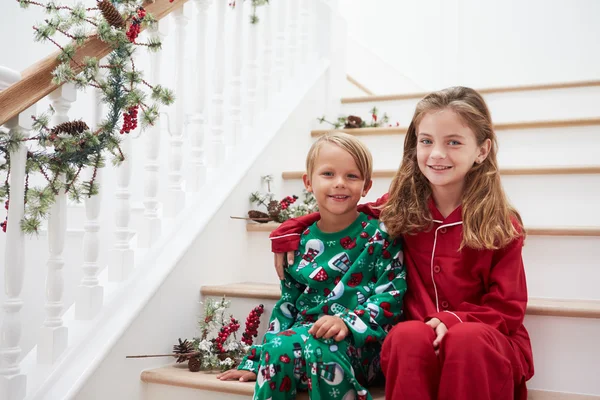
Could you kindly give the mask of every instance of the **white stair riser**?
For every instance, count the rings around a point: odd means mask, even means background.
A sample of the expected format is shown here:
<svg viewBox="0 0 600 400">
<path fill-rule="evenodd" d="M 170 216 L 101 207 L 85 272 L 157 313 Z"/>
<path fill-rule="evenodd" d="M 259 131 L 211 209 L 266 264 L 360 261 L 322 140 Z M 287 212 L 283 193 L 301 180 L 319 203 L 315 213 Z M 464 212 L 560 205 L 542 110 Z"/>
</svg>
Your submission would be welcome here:
<svg viewBox="0 0 600 400">
<path fill-rule="evenodd" d="M 181 387 L 158 384 L 145 384 L 145 394 L 143 398 L 145 400 L 166 400 L 170 399 L 187 400 L 248 400 L 251 396 L 240 395 L 218 392 Z"/>
<path fill-rule="evenodd" d="M 568 226 L 600 226 L 600 210 L 595 205 L 600 204 L 600 174 L 591 174 L 589 175 L 532 175 L 502 176 L 502 182 L 509 199 L 521 214 L 526 226 L 541 226 L 545 227 Z M 371 190 L 362 202 L 374 201 L 388 191 L 392 178 L 375 178 Z M 284 195 L 302 195 L 303 186 L 302 181 L 297 179 L 283 181 L 280 193 Z"/>
<path fill-rule="evenodd" d="M 597 150 L 600 146 L 600 126 L 583 126 L 581 127 L 547 128 L 503 130 L 497 132 L 499 148 L 498 161 L 500 167 L 549 166 L 565 166 L 600 165 Z M 378 135 L 356 136 L 368 147 L 372 154 L 375 169 L 397 169 L 401 163 L 402 159 L 405 134 L 396 134 L 392 135 Z"/>
<path fill-rule="evenodd" d="M 528 386 L 532 388 L 564 392 L 581 393 L 600 395 L 600 382 L 595 378 L 597 374 L 597 360 L 600 355 L 597 350 L 596 339 L 600 334 L 600 320 L 594 319 L 540 316 L 526 316 L 525 325 L 529 331 L 533 346 L 535 362 L 535 376 Z M 259 299 L 243 298 L 231 298 L 230 312 L 237 318 L 241 320 L 255 305 L 261 303 L 265 305 L 265 312 L 261 318 L 261 325 L 258 340 L 262 339 L 274 302 L 273 300 L 263 301 Z M 241 326 L 240 331 L 243 331 L 244 325 L 240 320 Z"/>
<path fill-rule="evenodd" d="M 492 119 L 495 123 L 506 122 L 546 120 L 550 119 L 581 118 L 598 117 L 600 113 L 596 106 L 600 101 L 600 87 L 577 88 L 490 94 L 484 96 L 492 115 Z M 390 118 L 390 123 L 394 125 L 397 121 L 403 126 L 408 126 L 414 113 L 416 105 L 420 99 L 406 99 L 408 100 L 379 101 L 343 104 L 343 115 L 354 114 L 370 122 L 370 111 L 375 105 L 378 109 L 380 119 L 385 111 Z M 327 116 L 330 121 L 338 116 Z"/>
<path fill-rule="evenodd" d="M 535 366 L 535 375 L 530 382 L 530 387 L 553 391 L 575 392 L 587 394 L 600 395 L 600 380 L 598 380 L 598 360 L 600 356 L 597 340 L 600 334 L 600 319 L 589 319 L 537 316 L 527 316 L 525 320 L 532 342 Z"/>
</svg>

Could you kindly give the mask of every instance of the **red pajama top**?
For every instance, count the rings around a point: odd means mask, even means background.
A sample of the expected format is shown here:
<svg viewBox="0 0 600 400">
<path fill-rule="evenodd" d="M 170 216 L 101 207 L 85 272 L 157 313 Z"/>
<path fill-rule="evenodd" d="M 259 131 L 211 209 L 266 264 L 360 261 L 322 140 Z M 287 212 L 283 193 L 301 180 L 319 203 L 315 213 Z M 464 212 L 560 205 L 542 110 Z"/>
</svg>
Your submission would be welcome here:
<svg viewBox="0 0 600 400">
<path fill-rule="evenodd" d="M 495 328 L 510 339 L 521 362 L 523 372 L 527 380 L 533 375 L 533 360 L 530 339 L 523 323 L 527 302 L 527 288 L 522 256 L 523 237 L 517 238 L 504 248 L 497 250 L 476 250 L 469 248 L 458 251 L 462 238 L 462 208 L 457 208 L 445 219 L 430 200 L 430 208 L 434 222 L 433 230 L 412 235 L 404 235 L 404 261 L 406 269 L 408 290 L 404 298 L 404 308 L 407 319 L 425 321 L 432 318 L 438 318 L 450 329 L 457 324 L 465 322 L 480 322 Z M 319 219 L 319 214 L 314 214 L 287 221 L 271 234 L 273 252 L 279 253 L 297 249 L 301 231 Z M 375 202 L 358 206 L 358 210 L 378 218 L 381 210 L 374 208 L 386 203 L 388 195 L 386 194 Z"/>
</svg>

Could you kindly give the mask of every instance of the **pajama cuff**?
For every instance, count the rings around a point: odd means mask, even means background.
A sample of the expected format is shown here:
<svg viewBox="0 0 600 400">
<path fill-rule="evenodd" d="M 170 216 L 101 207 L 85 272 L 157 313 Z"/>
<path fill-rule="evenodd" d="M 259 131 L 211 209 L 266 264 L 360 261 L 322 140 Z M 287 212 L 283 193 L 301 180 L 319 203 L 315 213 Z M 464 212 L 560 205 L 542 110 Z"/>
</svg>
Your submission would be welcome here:
<svg viewBox="0 0 600 400">
<path fill-rule="evenodd" d="M 426 321 L 434 318 L 438 318 L 441 322 L 445 324 L 448 329 L 457 324 L 463 322 L 459 316 L 455 313 L 450 311 L 444 311 L 433 314 L 429 315 L 426 319 Z"/>
<path fill-rule="evenodd" d="M 249 360 L 247 358 L 243 358 L 239 366 L 238 365 L 237 370 L 243 370 L 255 373 L 256 375 L 258 372 L 258 366 L 259 362 L 255 361 Z"/>
</svg>

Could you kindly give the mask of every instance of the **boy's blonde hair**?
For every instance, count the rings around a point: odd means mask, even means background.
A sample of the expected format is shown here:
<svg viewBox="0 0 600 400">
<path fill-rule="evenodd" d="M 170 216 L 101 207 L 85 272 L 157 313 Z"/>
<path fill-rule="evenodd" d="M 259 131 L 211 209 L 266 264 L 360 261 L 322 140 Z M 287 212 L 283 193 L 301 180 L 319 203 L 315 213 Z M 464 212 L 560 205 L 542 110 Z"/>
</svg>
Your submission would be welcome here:
<svg viewBox="0 0 600 400">
<path fill-rule="evenodd" d="M 367 147 L 359 140 L 353 136 L 342 132 L 334 131 L 321 136 L 318 140 L 314 142 L 309 151 L 306 160 L 306 168 L 309 179 L 311 179 L 316 159 L 322 147 L 325 143 L 329 143 L 335 145 L 348 152 L 353 158 L 364 180 L 366 185 L 370 182 L 372 175 L 373 162 L 371 153 Z"/>
<path fill-rule="evenodd" d="M 458 114 L 473 131 L 478 145 L 482 145 L 488 138 L 492 143 L 491 149 L 486 159 L 481 164 L 475 163 L 465 177 L 465 186 L 462 195 L 462 208 L 463 234 L 461 246 L 476 249 L 495 249 L 502 248 L 517 237 L 525 235 L 520 215 L 509 203 L 501 184 L 496 153 L 498 146 L 489 110 L 483 98 L 475 90 L 464 87 L 452 87 L 429 94 L 418 103 L 411 123 L 406 133 L 402 163 L 391 184 L 388 200 L 384 207 L 380 218 L 385 224 L 390 235 L 414 234 L 431 228 L 433 221 L 427 204 L 432 192 L 429 182 L 419 169 L 417 158 L 417 127 L 427 113 L 448 109 Z"/>
</svg>

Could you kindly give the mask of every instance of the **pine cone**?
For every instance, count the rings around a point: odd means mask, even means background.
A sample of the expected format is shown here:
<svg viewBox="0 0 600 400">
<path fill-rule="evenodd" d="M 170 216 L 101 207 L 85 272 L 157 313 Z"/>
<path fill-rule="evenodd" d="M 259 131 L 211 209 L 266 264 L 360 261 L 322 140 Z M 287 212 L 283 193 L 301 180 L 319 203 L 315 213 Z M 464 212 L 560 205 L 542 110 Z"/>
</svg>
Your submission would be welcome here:
<svg viewBox="0 0 600 400">
<path fill-rule="evenodd" d="M 249 212 L 248 210 L 248 215 L 253 221 L 261 223 L 265 223 L 269 222 L 270 218 L 271 217 L 267 214 L 263 212 L 255 210 L 250 210 Z"/>
<path fill-rule="evenodd" d="M 77 121 L 72 121 L 63 123 L 58 125 L 51 130 L 50 134 L 51 136 L 56 135 L 60 133 L 66 133 L 70 134 L 74 136 L 83 132 L 89 129 L 88 125 L 84 121 L 81 120 Z"/>
<path fill-rule="evenodd" d="M 344 129 L 354 129 L 359 128 L 361 127 L 363 122 L 361 118 L 357 116 L 356 116 L 351 115 L 347 117 L 347 121 L 344 127 Z"/>
<path fill-rule="evenodd" d="M 277 200 L 274 200 L 270 201 L 267 207 L 269 216 L 275 221 L 277 221 L 279 217 L 281 210 L 280 204 Z"/>
<path fill-rule="evenodd" d="M 201 361 L 199 357 L 195 356 L 193 357 L 191 357 L 188 362 L 188 367 L 191 372 L 199 372 L 201 368 Z"/>
<path fill-rule="evenodd" d="M 121 29 L 125 27 L 125 22 L 122 17 L 118 11 L 114 6 L 110 0 L 105 0 L 99 1 L 97 0 L 97 7 L 101 10 L 102 14 L 108 23 L 112 26 Z"/>
<path fill-rule="evenodd" d="M 179 344 L 174 345 L 173 348 L 173 352 L 176 354 L 180 354 L 182 355 L 178 357 L 176 363 L 180 363 L 188 359 L 188 356 L 183 355 L 189 353 L 194 352 L 194 347 L 192 342 L 190 342 L 186 339 L 182 342 L 180 338 L 178 339 L 179 343 Z"/>
</svg>

